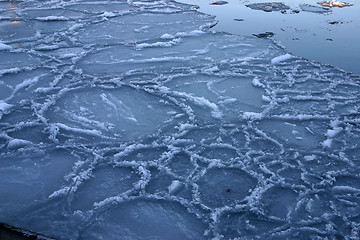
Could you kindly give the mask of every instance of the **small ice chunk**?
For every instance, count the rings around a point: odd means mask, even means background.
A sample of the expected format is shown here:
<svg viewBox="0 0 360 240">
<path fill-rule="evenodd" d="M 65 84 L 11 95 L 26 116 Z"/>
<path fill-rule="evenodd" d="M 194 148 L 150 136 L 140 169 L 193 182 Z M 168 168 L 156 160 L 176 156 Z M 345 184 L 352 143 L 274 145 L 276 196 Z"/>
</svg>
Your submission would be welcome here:
<svg viewBox="0 0 360 240">
<path fill-rule="evenodd" d="M 6 146 L 10 149 L 16 149 L 24 147 L 31 144 L 32 143 L 26 140 L 18 139 L 13 139 L 8 142 L 8 146 Z"/>
<path fill-rule="evenodd" d="M 5 111 L 11 107 L 13 106 L 10 104 L 8 104 L 2 100 L 0 100 L 0 111 Z"/>
<path fill-rule="evenodd" d="M 353 6 L 353 4 L 344 2 L 341 2 L 336 0 L 332 0 L 330 1 L 322 1 L 316 2 L 319 4 L 325 7 L 337 7 L 341 8 L 344 7 Z"/>
<path fill-rule="evenodd" d="M 268 96 L 262 95 L 262 100 L 266 102 L 271 102 L 271 100 Z"/>
<path fill-rule="evenodd" d="M 182 131 L 190 129 L 196 126 L 197 125 L 186 123 L 182 124 L 179 125 L 181 126 L 178 126 L 179 131 Z"/>
<path fill-rule="evenodd" d="M 37 17 L 36 20 L 43 21 L 66 21 L 69 19 L 63 16 L 48 16 L 46 17 Z"/>
<path fill-rule="evenodd" d="M 41 45 L 37 47 L 36 46 L 35 50 L 40 51 L 50 51 L 59 49 L 61 47 L 58 45 Z"/>
<path fill-rule="evenodd" d="M 222 112 L 218 111 L 212 111 L 211 115 L 213 115 L 211 116 L 217 119 L 221 119 L 223 116 Z"/>
<path fill-rule="evenodd" d="M 308 4 L 301 4 L 300 7 L 303 11 L 307 12 L 320 13 L 327 13 L 331 11 L 329 8 L 321 7 Z"/>
<path fill-rule="evenodd" d="M 70 31 L 75 31 L 79 29 L 85 25 L 83 24 L 78 23 L 76 24 L 75 24 L 68 29 Z"/>
<path fill-rule="evenodd" d="M 104 13 L 99 16 L 106 17 L 114 17 L 117 15 L 115 13 L 111 12 L 105 12 L 107 11 L 103 12 Z"/>
<path fill-rule="evenodd" d="M 257 77 L 255 77 L 252 82 L 252 85 L 256 87 L 260 87 L 265 88 L 264 83 L 263 85 Z"/>
<path fill-rule="evenodd" d="M 170 195 L 174 194 L 180 190 L 183 186 L 183 184 L 178 180 L 174 180 L 168 188 L 169 194 L 172 194 Z"/>
<path fill-rule="evenodd" d="M 360 191 L 359 189 L 353 187 L 347 186 L 334 186 L 333 189 L 334 192 L 341 193 L 359 193 Z"/>
<path fill-rule="evenodd" d="M 246 7 L 248 7 L 254 10 L 261 10 L 266 12 L 279 11 L 285 11 L 289 9 L 290 9 L 290 7 L 286 5 L 282 2 L 267 2 L 265 3 L 254 3 L 246 5 Z"/>
<path fill-rule="evenodd" d="M 329 129 L 327 132 L 327 136 L 330 138 L 333 138 L 334 137 L 343 130 L 341 129 L 343 128 L 337 128 L 333 129 Z"/>
<path fill-rule="evenodd" d="M 167 34 L 163 34 L 161 37 L 161 39 L 172 39 L 175 37 L 173 35 L 169 34 L 165 33 Z"/>
<path fill-rule="evenodd" d="M 260 120 L 263 116 L 263 114 L 262 113 L 250 112 L 244 112 L 243 115 L 243 119 L 250 120 Z"/>
<path fill-rule="evenodd" d="M 326 139 L 323 143 L 322 141 L 322 146 L 325 148 L 331 148 L 332 143 L 332 139 Z"/>
<path fill-rule="evenodd" d="M 61 189 L 56 191 L 51 194 L 50 194 L 48 198 L 53 198 L 67 194 L 70 190 L 70 188 L 69 187 L 65 187 Z"/>
<path fill-rule="evenodd" d="M 311 161 L 315 160 L 316 156 L 314 155 L 306 155 L 308 156 L 304 156 L 304 160 L 307 161 Z"/>
<path fill-rule="evenodd" d="M 215 1 L 209 4 L 212 5 L 224 5 L 229 3 L 226 1 Z"/>
<path fill-rule="evenodd" d="M 20 68 L 17 67 L 13 68 L 0 70 L 0 76 L 7 74 L 11 74 L 20 72 L 21 70 Z"/>
<path fill-rule="evenodd" d="M 0 50 L 8 50 L 12 48 L 12 47 L 1 42 L 0 43 Z"/>
<path fill-rule="evenodd" d="M 214 66 L 203 70 L 204 73 L 208 73 L 209 74 L 217 72 L 218 72 L 221 70 L 217 67 L 219 66 Z"/>
<path fill-rule="evenodd" d="M 285 55 L 281 55 L 272 59 L 271 62 L 272 64 L 276 64 L 281 62 L 284 61 L 288 60 L 294 57 L 290 54 L 283 54 Z"/>
<path fill-rule="evenodd" d="M 39 81 L 39 77 L 36 77 L 32 79 L 27 79 L 25 80 L 21 83 L 17 85 L 16 86 L 14 91 L 16 92 L 17 91 L 23 88 L 29 87 L 29 86 L 34 84 L 38 82 Z"/>
<path fill-rule="evenodd" d="M 198 36 L 204 34 L 205 34 L 205 32 L 200 30 L 194 30 L 190 32 L 180 32 L 175 35 L 177 37 L 189 37 Z"/>
<path fill-rule="evenodd" d="M 230 104 L 239 101 L 235 98 L 228 98 L 226 99 L 225 99 L 221 101 L 219 101 L 219 104 L 223 104 L 222 105 L 226 104 Z"/>
</svg>

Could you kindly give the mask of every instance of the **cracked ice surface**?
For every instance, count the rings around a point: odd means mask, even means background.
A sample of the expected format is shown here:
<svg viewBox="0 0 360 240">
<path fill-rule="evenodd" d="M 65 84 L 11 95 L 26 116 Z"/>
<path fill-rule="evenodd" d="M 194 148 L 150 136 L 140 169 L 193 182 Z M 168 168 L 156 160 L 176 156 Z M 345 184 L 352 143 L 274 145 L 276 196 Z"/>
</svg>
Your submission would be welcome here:
<svg viewBox="0 0 360 240">
<path fill-rule="evenodd" d="M 209 28 L 216 23 L 213 17 L 196 12 L 193 7 L 170 1 L 30 1 L 16 2 L 0 1 L 0 123 L 0 221 L 5 222 L 61 239 L 228 239 L 232 238 L 245 239 L 359 239 L 360 199 L 359 158 L 360 154 L 359 77 L 336 69 L 292 56 L 268 40 L 211 32 Z"/>
</svg>

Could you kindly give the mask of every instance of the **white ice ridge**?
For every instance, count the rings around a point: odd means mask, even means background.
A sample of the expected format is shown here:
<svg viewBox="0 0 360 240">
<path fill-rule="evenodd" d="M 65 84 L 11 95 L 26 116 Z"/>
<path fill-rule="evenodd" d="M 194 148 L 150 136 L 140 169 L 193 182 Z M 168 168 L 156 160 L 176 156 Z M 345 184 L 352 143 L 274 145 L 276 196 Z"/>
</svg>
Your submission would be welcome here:
<svg viewBox="0 0 360 240">
<path fill-rule="evenodd" d="M 271 63 L 274 64 L 280 63 L 281 62 L 286 61 L 292 58 L 293 58 L 293 56 L 287 53 L 287 54 L 282 55 L 275 57 L 272 59 L 271 58 Z"/>
<path fill-rule="evenodd" d="M 214 17 L 197 12 L 194 7 L 172 1 L 92 0 L 66 1 L 35 1 L 0 1 L 0 221 L 60 239 L 317 239 L 359 239 L 360 225 L 360 151 L 359 76 L 293 56 L 269 40 L 214 32 L 210 29 L 216 22 Z"/>
<path fill-rule="evenodd" d="M 63 16 L 47 16 L 45 17 L 37 17 L 36 20 L 43 21 L 66 21 L 69 19 Z"/>
<path fill-rule="evenodd" d="M 8 50 L 12 48 L 10 45 L 5 44 L 1 42 L 0 43 L 0 51 L 3 50 Z"/>
</svg>

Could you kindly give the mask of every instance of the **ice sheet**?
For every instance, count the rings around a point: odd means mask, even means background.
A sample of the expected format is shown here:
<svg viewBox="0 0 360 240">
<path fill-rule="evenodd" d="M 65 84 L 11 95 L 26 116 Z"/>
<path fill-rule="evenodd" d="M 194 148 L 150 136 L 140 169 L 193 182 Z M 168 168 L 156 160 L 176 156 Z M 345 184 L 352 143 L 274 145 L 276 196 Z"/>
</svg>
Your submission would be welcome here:
<svg viewBox="0 0 360 240">
<path fill-rule="evenodd" d="M 308 61 L 289 54 L 270 40 L 213 32 L 214 18 L 196 11 L 195 7 L 170 1 L 46 1 L 0 2 L 8 11 L 0 11 L 0 221 L 61 239 L 272 239 L 359 239 L 360 224 L 359 145 L 360 140 L 359 93 L 359 77 L 329 66 Z"/>
</svg>

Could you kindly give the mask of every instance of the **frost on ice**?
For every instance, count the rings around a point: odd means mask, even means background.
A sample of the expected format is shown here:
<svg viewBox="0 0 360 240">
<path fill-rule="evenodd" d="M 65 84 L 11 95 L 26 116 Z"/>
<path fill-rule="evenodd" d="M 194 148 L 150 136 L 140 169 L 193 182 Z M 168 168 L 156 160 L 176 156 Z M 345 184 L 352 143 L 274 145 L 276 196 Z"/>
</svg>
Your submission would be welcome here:
<svg viewBox="0 0 360 240">
<path fill-rule="evenodd" d="M 196 12 L 193 7 L 170 1 L 85 1 L 25 1 L 16 3 L 17 12 L 9 16 L 7 10 L 0 11 L 0 221 L 62 239 L 157 239 L 358 239 L 360 228 L 360 191 L 359 158 L 360 154 L 359 77 L 334 68 L 292 56 L 269 40 L 211 32 L 210 27 L 217 23 L 213 17 Z M 9 2 L 1 1 L 2 9 L 8 8 Z"/>
</svg>

